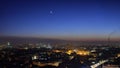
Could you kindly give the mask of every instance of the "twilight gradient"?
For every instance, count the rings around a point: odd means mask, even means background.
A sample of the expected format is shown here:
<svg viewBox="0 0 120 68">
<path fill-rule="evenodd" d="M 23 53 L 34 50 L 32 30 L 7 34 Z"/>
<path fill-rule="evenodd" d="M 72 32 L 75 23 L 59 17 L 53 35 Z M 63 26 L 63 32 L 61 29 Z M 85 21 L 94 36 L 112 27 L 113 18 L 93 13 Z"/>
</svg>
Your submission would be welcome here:
<svg viewBox="0 0 120 68">
<path fill-rule="evenodd" d="M 52 38 L 63 39 L 71 39 L 75 40 L 82 39 L 107 39 L 110 33 L 114 31 L 112 38 L 120 39 L 120 28 L 119 30 L 120 25 L 120 1 L 118 0 L 1 0 L 0 3 L 0 10 L 1 8 L 0 15 L 0 36 L 9 36 L 28 37 Z"/>
</svg>

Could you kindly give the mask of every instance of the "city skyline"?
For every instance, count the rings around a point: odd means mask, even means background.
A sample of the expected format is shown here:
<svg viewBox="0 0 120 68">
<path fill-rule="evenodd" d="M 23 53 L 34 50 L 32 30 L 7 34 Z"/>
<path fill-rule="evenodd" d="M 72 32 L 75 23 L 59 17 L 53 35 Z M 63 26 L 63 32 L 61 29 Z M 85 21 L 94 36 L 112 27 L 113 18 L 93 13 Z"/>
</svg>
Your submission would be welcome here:
<svg viewBox="0 0 120 68">
<path fill-rule="evenodd" d="M 23 37 L 27 37 L 46 38 L 56 39 L 75 40 L 107 40 L 110 36 L 110 38 L 120 40 L 120 19 L 119 21 L 120 15 L 120 1 L 118 0 L 59 0 L 61 1 L 53 0 L 11 0 L 12 1 L 7 0 L 5 1 L 1 0 L 0 5 L 2 11 L 0 11 L 0 19 L 1 17 L 0 24 L 0 36 L 8 36 Z"/>
</svg>

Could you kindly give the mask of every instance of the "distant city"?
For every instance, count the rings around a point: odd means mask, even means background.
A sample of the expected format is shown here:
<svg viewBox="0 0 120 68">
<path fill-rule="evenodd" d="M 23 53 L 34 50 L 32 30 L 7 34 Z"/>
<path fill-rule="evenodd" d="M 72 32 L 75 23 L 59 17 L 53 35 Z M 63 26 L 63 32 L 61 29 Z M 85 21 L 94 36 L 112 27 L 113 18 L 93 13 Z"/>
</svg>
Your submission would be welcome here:
<svg viewBox="0 0 120 68">
<path fill-rule="evenodd" d="M 0 0 L 0 68 L 120 68 L 120 0 Z"/>
<path fill-rule="evenodd" d="M 8 39 L 4 39 L 4 43 L 0 43 L 0 68 L 120 68 L 120 42 L 116 41 L 117 42 L 110 41 L 112 42 L 104 41 L 99 41 L 101 42 L 92 41 L 94 42 L 90 41 L 79 42 L 65 41 L 55 40 L 43 41 L 43 39 L 38 41 L 36 40 L 38 42 L 29 42 L 31 41 L 26 39 L 26 42 L 23 43 L 23 40 L 22 42 L 19 40 L 16 39 L 16 42 L 15 44 L 15 38 L 14 41 L 8 41 Z M 17 43 L 18 41 L 20 42 L 18 43 Z"/>
</svg>

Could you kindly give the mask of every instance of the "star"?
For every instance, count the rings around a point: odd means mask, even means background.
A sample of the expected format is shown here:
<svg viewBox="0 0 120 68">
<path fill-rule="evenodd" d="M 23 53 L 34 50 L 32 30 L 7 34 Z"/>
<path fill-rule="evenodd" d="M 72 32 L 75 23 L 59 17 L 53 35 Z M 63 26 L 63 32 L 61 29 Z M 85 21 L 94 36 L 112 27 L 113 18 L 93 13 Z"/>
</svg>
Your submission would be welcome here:
<svg viewBox="0 0 120 68">
<path fill-rule="evenodd" d="M 50 11 L 50 14 L 53 14 L 53 11 Z"/>
</svg>

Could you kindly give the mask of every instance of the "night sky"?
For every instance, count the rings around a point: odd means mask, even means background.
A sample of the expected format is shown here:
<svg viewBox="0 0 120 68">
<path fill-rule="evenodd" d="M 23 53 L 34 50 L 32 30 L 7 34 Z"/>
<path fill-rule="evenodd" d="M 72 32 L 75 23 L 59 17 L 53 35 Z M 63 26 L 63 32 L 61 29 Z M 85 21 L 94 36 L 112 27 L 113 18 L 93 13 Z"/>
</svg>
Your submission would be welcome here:
<svg viewBox="0 0 120 68">
<path fill-rule="evenodd" d="M 63 39 L 69 39 L 74 40 L 87 39 L 85 40 L 92 39 L 107 39 L 108 36 L 112 36 L 110 37 L 116 39 L 120 38 L 120 1 L 118 0 L 0 0 L 0 36 L 8 36 L 27 37 L 48 38 Z"/>
</svg>

